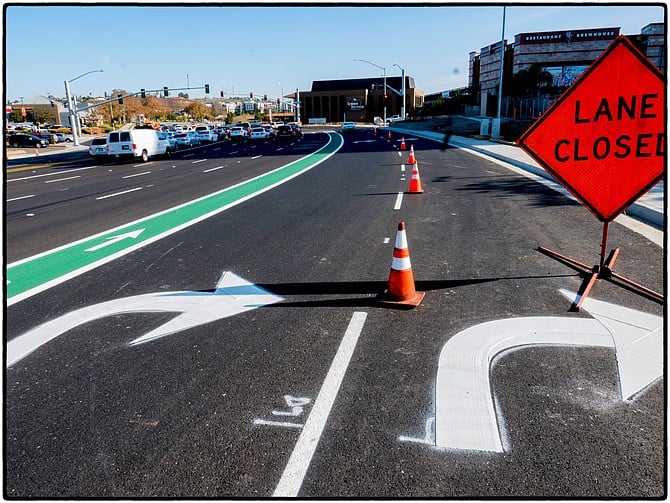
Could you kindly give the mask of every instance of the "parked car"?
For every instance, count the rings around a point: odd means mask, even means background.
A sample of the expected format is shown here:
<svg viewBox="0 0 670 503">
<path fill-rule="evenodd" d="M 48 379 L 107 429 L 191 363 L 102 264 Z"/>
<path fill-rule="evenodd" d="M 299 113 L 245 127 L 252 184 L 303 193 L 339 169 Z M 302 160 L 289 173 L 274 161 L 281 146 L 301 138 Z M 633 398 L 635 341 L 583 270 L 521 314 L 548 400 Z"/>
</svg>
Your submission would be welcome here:
<svg viewBox="0 0 670 503">
<path fill-rule="evenodd" d="M 246 140 L 248 137 L 248 132 L 246 127 L 240 126 L 235 126 L 231 128 L 230 133 L 230 139 L 233 140 Z"/>
<path fill-rule="evenodd" d="M 73 138 L 72 135 L 70 135 L 63 133 L 54 133 L 57 138 L 57 142 L 60 143 L 73 142 Z"/>
<path fill-rule="evenodd" d="M 253 140 L 268 140 L 269 138 L 269 134 L 267 130 L 263 127 L 254 127 L 251 132 L 250 139 Z"/>
<path fill-rule="evenodd" d="M 14 147 L 25 147 L 46 148 L 49 144 L 49 140 L 33 135 L 19 133 L 17 134 L 11 134 L 7 137 L 6 141 L 9 146 Z"/>
<path fill-rule="evenodd" d="M 296 138 L 297 135 L 294 129 L 289 124 L 285 124 L 279 126 L 277 130 L 277 136 L 276 134 L 277 139 L 285 140 L 287 139 L 291 140 Z"/>
<path fill-rule="evenodd" d="M 357 128 L 355 122 L 352 122 L 348 121 L 343 123 L 340 131 L 343 133 L 347 133 L 356 132 Z"/>
<path fill-rule="evenodd" d="M 107 145 L 107 141 L 106 137 L 101 137 L 99 138 L 94 138 L 89 145 L 89 154 L 94 158 L 100 158 L 107 157 L 108 153 Z"/>
</svg>

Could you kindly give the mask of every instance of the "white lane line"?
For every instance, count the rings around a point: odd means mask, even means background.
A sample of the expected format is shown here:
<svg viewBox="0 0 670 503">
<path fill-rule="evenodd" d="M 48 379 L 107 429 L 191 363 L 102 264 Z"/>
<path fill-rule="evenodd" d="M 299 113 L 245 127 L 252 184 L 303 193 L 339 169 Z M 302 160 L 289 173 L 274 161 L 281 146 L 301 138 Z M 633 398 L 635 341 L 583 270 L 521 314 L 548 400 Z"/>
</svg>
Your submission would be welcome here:
<svg viewBox="0 0 670 503">
<path fill-rule="evenodd" d="M 262 155 L 258 155 L 250 158 L 253 159 L 251 160 L 257 159 L 261 157 L 262 157 Z"/>
<path fill-rule="evenodd" d="M 69 180 L 79 178 L 81 178 L 80 174 L 76 176 L 68 177 L 54 180 L 50 180 L 43 182 L 46 183 L 52 183 Z"/>
<path fill-rule="evenodd" d="M 203 173 L 207 173 L 213 171 L 221 169 L 227 166 L 228 165 L 221 165 L 223 166 L 219 166 L 205 170 L 204 169 Z"/>
<path fill-rule="evenodd" d="M 401 172 L 405 172 L 405 164 L 401 164 Z"/>
<path fill-rule="evenodd" d="M 27 196 L 22 196 L 10 199 L 7 199 L 7 202 L 15 201 L 30 198 L 35 197 L 35 195 L 25 195 Z"/>
<path fill-rule="evenodd" d="M 142 190 L 142 187 L 138 187 L 133 189 L 132 189 L 112 194 L 107 195 L 105 196 L 97 197 L 96 200 L 100 200 L 117 196 L 121 195 L 140 190 Z"/>
<path fill-rule="evenodd" d="M 153 161 L 149 161 L 151 162 L 144 162 L 140 164 L 133 165 L 132 167 L 141 167 L 153 164 Z"/>
<path fill-rule="evenodd" d="M 35 178 L 45 177 L 50 176 L 56 176 L 62 174 L 60 171 L 55 173 L 50 173 L 34 175 L 23 177 L 18 178 L 14 178 L 6 180 L 7 183 L 19 181 L 29 180 Z M 71 173 L 77 171 L 92 169 L 99 167 L 97 166 L 83 167 L 85 168 L 68 169 L 67 173 Z"/>
<path fill-rule="evenodd" d="M 383 243 L 386 244 L 390 243 L 390 237 L 386 237 L 386 239 L 385 237 Z"/>
<path fill-rule="evenodd" d="M 152 173 L 150 172 L 143 172 L 135 174 L 134 174 L 121 177 L 124 179 L 140 176 L 146 175 Z"/>
<path fill-rule="evenodd" d="M 403 196 L 403 192 L 399 192 L 395 203 L 394 210 L 399 210 L 401 207 Z"/>
<path fill-rule="evenodd" d="M 193 161 L 192 160 L 192 164 L 194 164 L 207 161 L 209 159 L 201 159 Z"/>
<path fill-rule="evenodd" d="M 314 453 L 339 390 L 367 316 L 367 312 L 354 312 L 341 343 L 312 409 L 277 487 L 274 492 L 273 497 L 296 497 L 300 489 Z"/>
</svg>

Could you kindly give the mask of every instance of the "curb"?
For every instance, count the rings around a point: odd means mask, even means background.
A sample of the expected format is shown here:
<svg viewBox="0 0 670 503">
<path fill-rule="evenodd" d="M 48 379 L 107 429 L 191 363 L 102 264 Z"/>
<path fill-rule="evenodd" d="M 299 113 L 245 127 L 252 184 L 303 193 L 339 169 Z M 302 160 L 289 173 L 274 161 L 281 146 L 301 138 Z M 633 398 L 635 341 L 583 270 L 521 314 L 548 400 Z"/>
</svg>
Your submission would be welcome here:
<svg viewBox="0 0 670 503">
<path fill-rule="evenodd" d="M 556 181 L 552 176 L 539 166 L 533 165 L 481 148 L 474 146 L 462 141 L 458 142 L 459 136 L 452 135 L 449 142 L 461 148 L 472 150 L 487 156 L 513 165 L 523 170 L 556 183 Z M 664 228 L 665 216 L 664 212 L 652 207 L 639 200 L 634 203 L 625 210 L 623 214 L 637 219 L 643 222 L 662 229 Z M 393 130 L 407 134 L 408 133 L 414 134 L 423 138 L 441 142 L 444 137 L 444 133 L 437 133 L 412 129 L 394 128 Z M 501 143 L 510 147 L 519 148 L 505 143 Z M 498 142 L 489 142 L 493 144 Z"/>
</svg>

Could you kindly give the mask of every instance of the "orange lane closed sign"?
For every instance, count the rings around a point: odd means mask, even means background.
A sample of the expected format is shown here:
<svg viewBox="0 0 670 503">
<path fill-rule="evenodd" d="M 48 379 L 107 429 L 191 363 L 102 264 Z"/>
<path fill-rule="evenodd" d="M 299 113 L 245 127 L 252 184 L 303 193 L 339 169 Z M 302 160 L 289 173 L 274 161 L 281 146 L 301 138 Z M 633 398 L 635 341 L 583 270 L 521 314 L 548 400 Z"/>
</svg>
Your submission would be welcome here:
<svg viewBox="0 0 670 503">
<path fill-rule="evenodd" d="M 663 178 L 666 161 L 665 94 L 663 74 L 625 37 L 618 37 L 591 66 L 517 141 L 518 145 L 539 163 L 602 221 L 609 222 Z"/>
</svg>

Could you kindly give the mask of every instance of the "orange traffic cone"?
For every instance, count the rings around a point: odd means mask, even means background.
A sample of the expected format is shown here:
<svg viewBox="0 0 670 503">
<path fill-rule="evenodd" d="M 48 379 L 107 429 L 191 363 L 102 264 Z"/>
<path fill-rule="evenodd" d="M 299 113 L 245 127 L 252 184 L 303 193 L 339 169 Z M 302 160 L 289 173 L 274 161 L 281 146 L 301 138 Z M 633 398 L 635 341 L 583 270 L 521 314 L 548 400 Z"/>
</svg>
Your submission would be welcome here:
<svg viewBox="0 0 670 503">
<path fill-rule="evenodd" d="M 404 221 L 399 221 L 392 261 L 387 290 L 379 296 L 378 301 L 383 304 L 393 305 L 399 307 L 405 307 L 410 308 L 418 306 L 426 294 L 422 292 L 416 292 L 414 283 L 414 279 L 410 260 Z"/>
<path fill-rule="evenodd" d="M 412 165 L 416 164 L 416 160 L 413 148 L 413 144 L 412 146 L 411 144 L 410 151 L 407 163 L 408 165 Z"/>
<path fill-rule="evenodd" d="M 410 181 L 409 188 L 407 193 L 423 193 L 422 184 L 421 186 L 420 176 L 417 162 L 413 166 Z"/>
<path fill-rule="evenodd" d="M 390 139 L 388 140 L 392 139 L 392 137 L 391 130 L 388 131 L 387 139 Z"/>
<path fill-rule="evenodd" d="M 400 150 L 406 150 L 406 146 L 405 141 L 403 136 L 401 142 L 400 146 Z"/>
</svg>

